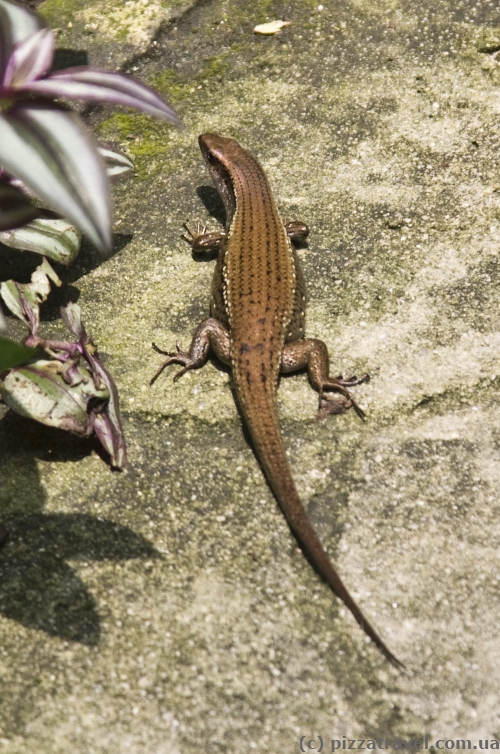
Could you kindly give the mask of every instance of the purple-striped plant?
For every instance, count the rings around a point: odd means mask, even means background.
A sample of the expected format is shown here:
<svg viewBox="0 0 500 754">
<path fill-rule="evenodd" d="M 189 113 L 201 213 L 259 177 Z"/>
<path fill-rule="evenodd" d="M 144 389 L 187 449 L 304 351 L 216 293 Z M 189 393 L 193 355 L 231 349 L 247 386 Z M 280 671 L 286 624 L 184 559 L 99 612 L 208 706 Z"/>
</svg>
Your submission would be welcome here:
<svg viewBox="0 0 500 754">
<path fill-rule="evenodd" d="M 98 145 L 77 114 L 55 102 L 54 98 L 100 102 L 132 107 L 177 125 L 182 125 L 173 109 L 152 90 L 127 75 L 83 67 L 72 68 L 50 73 L 54 52 L 54 34 L 39 15 L 7 0 L 0 0 L 0 166 L 12 176 L 17 178 L 48 206 L 72 221 L 104 254 L 111 252 L 111 202 L 105 164 L 98 151 Z M 29 216 L 29 208 L 20 190 L 10 185 L 0 190 L 0 230 Z"/>
<path fill-rule="evenodd" d="M 77 114 L 60 103 L 60 99 L 91 101 L 132 107 L 176 125 L 182 125 L 174 110 L 151 89 L 126 75 L 85 67 L 71 68 L 51 73 L 55 39 L 42 17 L 8 0 L 0 0 L 0 241 L 16 248 L 26 248 L 51 257 L 64 264 L 70 263 L 78 253 L 80 233 L 84 233 L 105 257 L 112 250 L 111 207 L 109 177 L 131 169 L 132 164 L 127 156 L 96 141 Z M 63 320 L 77 342 L 50 341 L 39 336 L 39 305 L 50 293 L 50 280 L 57 285 L 60 281 L 46 259 L 33 274 L 31 283 L 22 285 L 12 280 L 1 283 L 0 296 L 15 316 L 24 321 L 30 332 L 23 346 L 5 336 L 5 324 L 0 310 L 0 397 L 15 411 L 38 421 L 83 435 L 95 433 L 110 455 L 111 465 L 122 468 L 126 461 L 126 449 L 119 415 L 117 390 L 111 377 L 100 361 L 96 347 L 88 337 L 81 322 L 79 307 L 71 304 L 61 310 Z M 33 197 L 71 222 L 40 218 Z"/>
</svg>

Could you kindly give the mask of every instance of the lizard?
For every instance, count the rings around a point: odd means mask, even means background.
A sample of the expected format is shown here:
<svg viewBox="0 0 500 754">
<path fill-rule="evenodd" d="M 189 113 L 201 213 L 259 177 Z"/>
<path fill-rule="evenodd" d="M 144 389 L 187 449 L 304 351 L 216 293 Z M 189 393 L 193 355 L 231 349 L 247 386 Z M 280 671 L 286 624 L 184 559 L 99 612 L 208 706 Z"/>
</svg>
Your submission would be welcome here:
<svg viewBox="0 0 500 754">
<path fill-rule="evenodd" d="M 203 367 L 210 352 L 231 368 L 237 399 L 256 452 L 271 488 L 297 541 L 317 572 L 351 612 L 358 623 L 387 659 L 397 668 L 403 665 L 389 649 L 358 606 L 334 568 L 308 516 L 295 485 L 285 451 L 277 413 L 277 388 L 280 374 L 307 369 L 310 384 L 319 392 L 320 414 L 325 414 L 326 392 L 330 391 L 330 405 L 326 413 L 341 413 L 353 407 L 363 419 L 364 414 L 347 389 L 369 378 L 332 378 L 329 373 L 329 357 L 327 347 L 321 340 L 304 337 L 306 297 L 304 280 L 292 242 L 303 241 L 309 232 L 305 223 L 294 222 L 283 225 L 265 173 L 257 160 L 233 139 L 205 132 L 199 138 L 199 145 L 226 211 L 226 232 L 206 233 L 206 228 L 193 232 L 185 225 L 187 233 L 183 237 L 196 253 L 212 250 L 218 252 L 211 293 L 210 317 L 201 322 L 195 332 L 188 352 L 182 351 L 178 342 L 176 352 L 165 351 L 152 344 L 156 351 L 167 356 L 151 381 L 151 385 L 167 366 L 174 363 L 183 366 L 173 379 L 178 379 L 189 370 Z M 341 395 L 332 402 L 331 391 Z"/>
</svg>

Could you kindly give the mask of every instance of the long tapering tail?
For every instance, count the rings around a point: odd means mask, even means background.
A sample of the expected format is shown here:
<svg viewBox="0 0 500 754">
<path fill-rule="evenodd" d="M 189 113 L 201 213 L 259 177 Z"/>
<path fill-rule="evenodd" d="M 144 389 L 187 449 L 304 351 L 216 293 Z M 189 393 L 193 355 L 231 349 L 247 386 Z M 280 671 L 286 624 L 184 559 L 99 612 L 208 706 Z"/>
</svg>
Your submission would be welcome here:
<svg viewBox="0 0 500 754">
<path fill-rule="evenodd" d="M 238 392 L 241 406 L 259 458 L 265 471 L 269 483 L 277 499 L 291 529 L 301 547 L 308 556 L 315 569 L 333 591 L 344 603 L 361 627 L 383 654 L 395 667 L 402 668 L 403 664 L 392 653 L 367 619 L 350 594 L 334 567 L 307 515 L 296 488 L 285 452 L 277 415 L 276 402 L 270 390 L 248 390 L 238 385 Z M 259 417 L 257 421 L 252 417 Z"/>
</svg>

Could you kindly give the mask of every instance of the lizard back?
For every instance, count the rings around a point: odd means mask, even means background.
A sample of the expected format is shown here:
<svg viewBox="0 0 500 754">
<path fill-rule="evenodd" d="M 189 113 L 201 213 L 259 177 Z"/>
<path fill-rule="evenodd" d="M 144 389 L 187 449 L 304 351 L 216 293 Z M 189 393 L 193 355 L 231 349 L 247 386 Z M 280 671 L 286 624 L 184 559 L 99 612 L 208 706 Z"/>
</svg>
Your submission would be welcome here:
<svg viewBox="0 0 500 754">
<path fill-rule="evenodd" d="M 259 456 L 270 477 L 275 477 L 277 468 L 270 469 L 270 459 L 279 466 L 280 475 L 290 476 L 282 448 L 281 433 L 276 412 L 276 390 L 283 347 L 287 339 L 301 337 L 305 307 L 304 285 L 297 258 L 280 217 L 266 176 L 257 160 L 234 140 L 206 133 L 200 139 L 200 144 L 219 192 L 226 206 L 227 220 L 227 236 L 219 253 L 212 289 L 212 316 L 225 323 L 231 334 L 231 365 L 238 398 Z"/>
</svg>

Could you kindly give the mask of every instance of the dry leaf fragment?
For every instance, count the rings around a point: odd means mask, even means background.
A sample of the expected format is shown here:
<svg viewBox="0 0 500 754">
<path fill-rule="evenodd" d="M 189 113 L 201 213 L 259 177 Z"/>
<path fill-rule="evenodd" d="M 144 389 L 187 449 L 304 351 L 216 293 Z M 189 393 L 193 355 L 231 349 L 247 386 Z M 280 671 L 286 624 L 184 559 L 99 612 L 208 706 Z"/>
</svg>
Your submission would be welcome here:
<svg viewBox="0 0 500 754">
<path fill-rule="evenodd" d="M 291 22 L 279 20 L 275 20 L 270 22 L 258 25 L 253 29 L 254 33 L 265 35 L 272 35 L 278 33 L 282 27 L 290 25 Z"/>
</svg>

